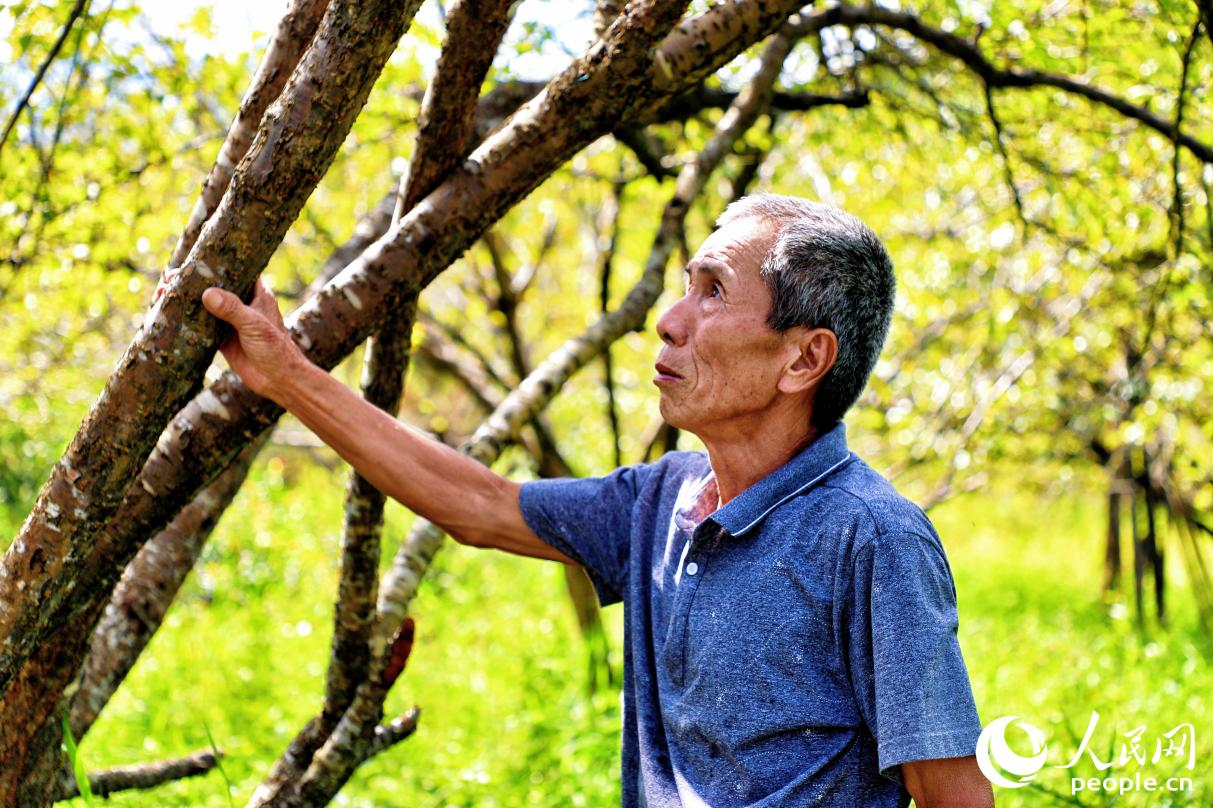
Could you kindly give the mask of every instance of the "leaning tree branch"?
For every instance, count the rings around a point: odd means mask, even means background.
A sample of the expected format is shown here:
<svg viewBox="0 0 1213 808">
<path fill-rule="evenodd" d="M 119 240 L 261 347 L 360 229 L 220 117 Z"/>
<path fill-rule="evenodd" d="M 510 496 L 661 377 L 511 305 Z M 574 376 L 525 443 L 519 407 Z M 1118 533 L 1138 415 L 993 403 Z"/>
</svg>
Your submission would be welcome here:
<svg viewBox="0 0 1213 808">
<path fill-rule="evenodd" d="M 204 225 L 217 208 L 231 181 L 237 165 L 248 151 L 266 110 L 281 93 L 289 77 L 315 35 L 329 0 L 294 0 L 280 21 L 248 90 L 243 98 L 212 168 L 204 182 L 197 202 L 169 260 L 169 267 L 180 267 L 199 236 Z"/>
<path fill-rule="evenodd" d="M 201 428 L 205 432 L 216 423 L 212 416 L 227 412 L 234 422 L 232 428 L 221 439 L 199 454 L 180 455 L 182 462 L 197 460 L 199 464 L 195 469 L 203 479 L 227 462 L 231 455 L 224 455 L 231 445 L 235 448 L 267 430 L 278 417 L 280 411 L 244 391 L 244 398 L 228 396 L 221 382 L 217 393 L 208 392 L 196 399 L 191 408 L 182 414 L 180 434 L 185 437 Z M 322 286 L 389 229 L 395 197 L 395 192 L 386 195 L 370 214 L 362 219 L 351 238 L 332 255 L 318 274 Z M 119 673 L 106 684 L 101 681 L 111 675 L 100 666 L 93 667 L 81 687 L 81 693 L 73 709 L 75 726 L 88 727 L 103 703 L 103 690 L 116 687 L 120 680 L 119 668 L 130 666 L 150 633 L 135 642 L 130 642 L 128 636 L 118 640 L 118 644 L 130 649 L 129 659 L 115 663 L 114 673 Z M 193 558 L 182 558 L 176 568 L 158 564 L 148 582 L 149 586 L 169 599 L 193 564 Z M 155 515 L 142 524 L 126 522 L 125 518 L 113 520 L 114 527 L 107 529 L 109 550 L 98 555 L 104 558 L 120 558 L 120 553 L 113 553 L 114 545 L 127 545 L 138 540 L 138 535 L 156 522 Z M 491 111 L 502 106 L 503 85 L 480 101 L 478 131 L 484 127 L 485 110 Z M 526 87 L 525 91 L 513 97 L 513 106 L 537 94 L 537 87 Z M 197 511 L 202 502 L 212 500 L 204 491 L 185 511 Z M 705 104 L 721 103 L 721 98 L 735 97 L 732 93 L 705 96 Z M 152 462 L 145 471 L 151 479 L 159 478 L 155 468 L 163 468 L 163 463 Z M 521 273 L 517 281 L 524 286 L 534 275 L 534 267 L 528 267 L 529 272 Z M 223 507 L 221 502 L 206 518 L 215 520 Z M 160 513 L 171 513 L 171 495 L 160 501 L 168 504 Z M 147 490 L 142 484 L 137 487 L 137 497 L 143 497 Z M 82 624 L 89 622 L 87 610 L 81 610 Z M 544 245 L 551 244 L 553 233 L 550 228 Z M 165 537 L 174 533 L 171 527 L 163 531 Z M 213 485 L 220 489 L 224 480 L 219 479 Z M 706 29 L 712 26 L 706 22 L 710 15 L 701 24 Z M 162 482 L 155 482 L 154 489 L 160 490 Z M 260 404 L 261 410 L 257 412 L 252 404 Z M 155 609 L 167 608 L 166 602 Z M 166 485 L 170 481 L 159 475 Z M 92 604 L 95 609 L 104 602 Z M 775 98 L 787 97 L 785 92 Z M 149 632 L 156 627 L 147 625 Z M 490 399 L 489 408 L 496 402 Z M 199 518 L 196 512 L 191 518 Z M 203 449 L 200 444 L 194 448 Z"/>
<path fill-rule="evenodd" d="M 222 751 L 208 749 L 180 758 L 153 762 L 92 772 L 87 775 L 90 789 L 95 796 L 104 798 L 121 791 L 150 789 L 167 783 L 206 774 L 218 766 Z M 57 786 L 55 802 L 80 797 L 79 787 L 72 775 L 65 772 Z"/>
<path fill-rule="evenodd" d="M 3 130 L 0 134 L 0 152 L 6 142 L 20 115 L 29 103 L 32 95 L 43 78 L 49 67 L 57 57 L 78 18 L 82 15 L 89 0 L 78 0 L 69 13 L 68 19 L 61 29 L 58 37 L 37 70 L 7 121 Z"/>
<path fill-rule="evenodd" d="M 446 14 L 446 38 L 434 79 L 426 93 L 419 118 L 417 142 L 393 212 L 393 225 L 466 156 L 474 136 L 474 122 L 480 88 L 511 19 L 509 0 L 458 0 Z M 324 713 L 335 721 L 348 706 L 360 679 L 365 675 L 370 658 L 369 637 L 374 618 L 379 554 L 379 542 L 385 497 L 357 472 L 351 475 L 344 529 L 342 586 L 336 612 L 336 624 Z M 415 294 L 398 307 L 368 344 L 363 396 L 369 402 L 394 415 L 399 406 L 409 354 L 408 344 L 416 310 Z"/>
<path fill-rule="evenodd" d="M 595 5 L 594 22 L 594 36 L 600 39 L 623 10 L 626 3 L 625 0 L 597 0 Z"/>
</svg>

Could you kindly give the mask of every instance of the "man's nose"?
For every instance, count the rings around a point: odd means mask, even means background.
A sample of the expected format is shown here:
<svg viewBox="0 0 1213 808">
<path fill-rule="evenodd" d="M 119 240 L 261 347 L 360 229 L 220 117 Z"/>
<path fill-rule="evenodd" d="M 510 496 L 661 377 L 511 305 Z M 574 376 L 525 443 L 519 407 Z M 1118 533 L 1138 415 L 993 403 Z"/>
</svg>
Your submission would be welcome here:
<svg viewBox="0 0 1213 808">
<path fill-rule="evenodd" d="M 668 344 L 678 346 L 682 345 L 686 339 L 686 328 L 685 319 L 681 309 L 686 298 L 682 297 L 666 310 L 657 321 L 656 328 L 661 339 Z"/>
</svg>

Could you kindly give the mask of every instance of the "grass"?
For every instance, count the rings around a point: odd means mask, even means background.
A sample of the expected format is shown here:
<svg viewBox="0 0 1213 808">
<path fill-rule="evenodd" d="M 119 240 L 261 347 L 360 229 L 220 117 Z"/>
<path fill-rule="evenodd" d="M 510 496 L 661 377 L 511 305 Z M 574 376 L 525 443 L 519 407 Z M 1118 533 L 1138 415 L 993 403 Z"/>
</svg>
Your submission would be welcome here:
<svg viewBox="0 0 1213 808">
<path fill-rule="evenodd" d="M 1182 586 L 1174 589 L 1171 627 L 1141 634 L 1121 602 L 1105 603 L 1097 596 L 1102 516 L 1099 498 L 1046 499 L 1023 493 L 993 492 L 950 501 L 933 513 L 948 551 L 959 591 L 961 641 L 983 721 L 1012 713 L 1045 730 L 1051 765 L 1071 757 L 1093 709 L 1101 714 L 1095 749 L 1105 759 L 1135 727 L 1146 724 L 1145 743 L 1184 721 L 1195 723 L 1197 746 L 1193 791 L 1184 794 L 1070 795 L 1070 772 L 1049 767 L 1030 788 L 997 791 L 998 805 L 1213 805 L 1213 789 L 1202 767 L 1213 761 L 1207 736 L 1213 680 L 1209 643 L 1201 636 Z M 162 628 L 77 754 L 90 769 L 179 755 L 216 745 L 226 750 L 222 771 L 147 792 L 113 795 L 112 805 L 217 806 L 244 803 L 273 761 L 319 704 L 330 632 L 341 508 L 341 475 L 311 468 L 294 471 L 275 458 L 257 468 Z M 389 701 L 394 715 L 417 703 L 423 709 L 417 734 L 360 769 L 336 801 L 338 805 L 483 806 L 606 806 L 618 804 L 619 692 L 586 693 L 584 652 L 557 565 L 447 545 L 416 601 L 417 641 L 409 667 Z M 393 510 L 387 533 L 388 554 L 405 530 L 405 516 Z M 621 610 L 606 612 L 613 649 L 620 648 Z M 1163 774 L 1167 766 L 1146 763 L 1144 774 Z M 1089 761 L 1076 769 L 1075 776 L 1095 776 Z M 9 536 L 23 514 L 10 513 Z"/>
</svg>

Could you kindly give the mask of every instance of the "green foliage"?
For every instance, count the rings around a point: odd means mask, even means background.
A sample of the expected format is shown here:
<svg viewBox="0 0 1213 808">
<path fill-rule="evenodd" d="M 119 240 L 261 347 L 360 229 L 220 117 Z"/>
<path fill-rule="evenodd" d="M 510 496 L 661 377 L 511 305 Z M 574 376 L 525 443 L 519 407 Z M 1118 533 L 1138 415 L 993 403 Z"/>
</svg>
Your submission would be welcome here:
<svg viewBox="0 0 1213 808">
<path fill-rule="evenodd" d="M 72 776 L 82 800 L 91 808 L 95 803 L 84 760 L 79 753 L 78 745 L 73 737 L 69 724 L 68 717 L 65 712 L 61 717 L 61 723 L 63 738 L 63 743 L 67 758 L 68 768 Z"/>
</svg>

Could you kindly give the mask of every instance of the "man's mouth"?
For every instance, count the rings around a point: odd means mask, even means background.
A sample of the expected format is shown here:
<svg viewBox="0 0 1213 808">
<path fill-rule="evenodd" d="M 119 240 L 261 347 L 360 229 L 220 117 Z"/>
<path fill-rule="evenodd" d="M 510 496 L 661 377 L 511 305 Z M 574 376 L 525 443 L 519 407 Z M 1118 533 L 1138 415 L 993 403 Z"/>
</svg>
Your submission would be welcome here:
<svg viewBox="0 0 1213 808">
<path fill-rule="evenodd" d="M 656 374 L 653 379 L 654 384 L 670 383 L 680 381 L 683 377 L 663 363 L 658 362 L 655 365 Z"/>
</svg>

